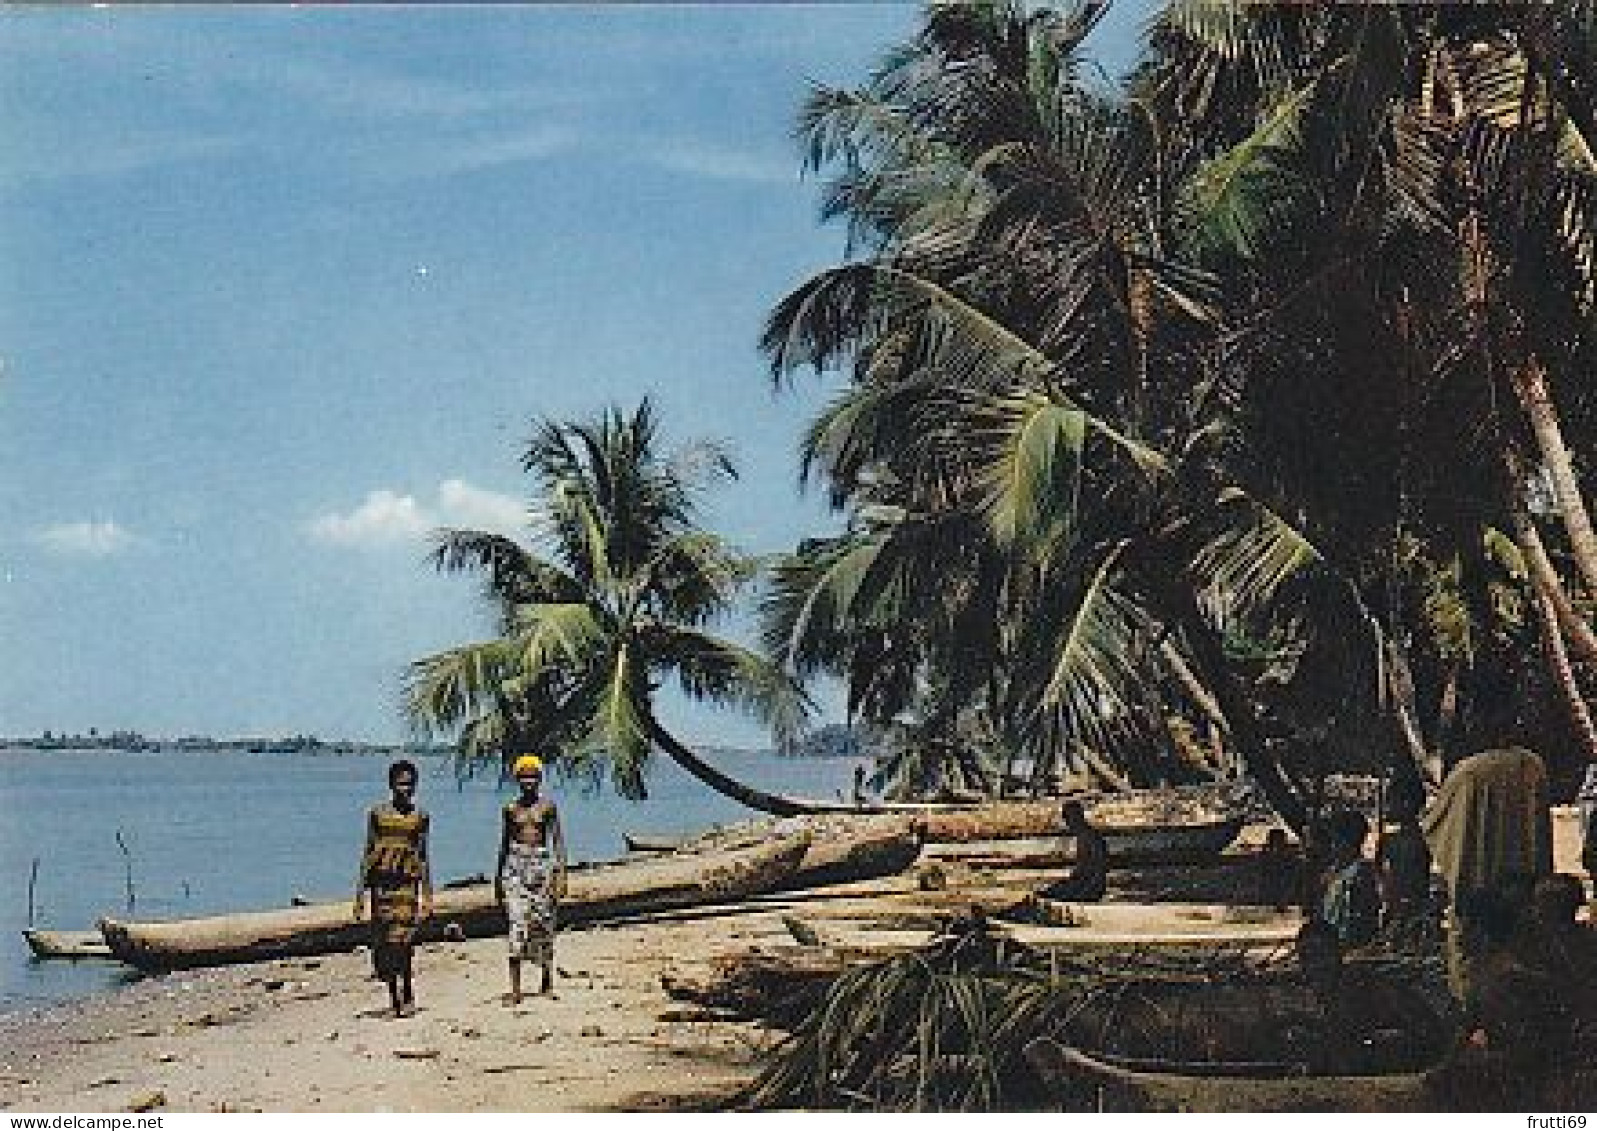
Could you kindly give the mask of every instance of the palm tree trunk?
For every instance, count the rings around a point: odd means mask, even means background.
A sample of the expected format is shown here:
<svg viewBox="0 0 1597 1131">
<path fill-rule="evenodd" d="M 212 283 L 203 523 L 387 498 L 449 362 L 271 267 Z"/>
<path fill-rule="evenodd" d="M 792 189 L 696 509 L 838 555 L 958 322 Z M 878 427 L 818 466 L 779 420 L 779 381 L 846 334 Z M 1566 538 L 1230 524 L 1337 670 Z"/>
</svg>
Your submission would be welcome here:
<svg viewBox="0 0 1597 1131">
<path fill-rule="evenodd" d="M 1574 606 L 1548 554 L 1532 518 L 1522 507 L 1514 506 L 1512 513 L 1516 539 L 1535 590 L 1550 603 L 1558 625 L 1583 662 L 1597 666 L 1597 633 Z"/>
<path fill-rule="evenodd" d="M 691 750 L 679 741 L 654 719 L 649 718 L 648 729 L 652 741 L 680 766 L 694 777 L 717 792 L 731 798 L 752 809 L 781 817 L 798 816 L 808 811 L 808 807 L 796 801 L 750 787 L 728 776 L 702 760 Z"/>
<path fill-rule="evenodd" d="M 1541 459 L 1549 474 L 1553 491 L 1579 573 L 1587 592 L 1597 595 L 1597 536 L 1576 479 L 1572 457 L 1564 441 L 1558 417 L 1541 363 L 1534 355 L 1528 355 L 1513 376 L 1514 389 L 1533 431 Z"/>
<path fill-rule="evenodd" d="M 1419 721 L 1412 671 L 1406 652 L 1396 640 L 1388 640 L 1386 666 L 1387 690 L 1392 699 L 1392 715 L 1398 735 L 1410 758 L 1421 773 L 1436 782 L 1440 781 L 1440 762 L 1426 745 Z"/>
<path fill-rule="evenodd" d="M 1209 722 L 1223 730 L 1227 725 L 1225 717 L 1214 697 L 1193 672 L 1180 652 L 1169 639 L 1161 639 L 1159 648 L 1161 657 L 1188 696 L 1204 715 Z"/>
<path fill-rule="evenodd" d="M 1142 575 L 1169 621 L 1184 627 L 1186 642 L 1218 706 L 1243 765 L 1281 819 L 1302 836 L 1310 816 L 1301 793 L 1277 759 L 1270 752 L 1248 696 L 1231 671 L 1219 636 L 1202 612 L 1190 578 L 1168 576 L 1166 562 L 1149 562 Z"/>
<path fill-rule="evenodd" d="M 1533 595 L 1544 647 L 1550 667 L 1574 729 L 1580 738 L 1587 762 L 1597 762 L 1597 729 L 1579 685 L 1578 679 L 1568 654 L 1552 602 L 1545 593 L 1538 591 Z"/>
</svg>

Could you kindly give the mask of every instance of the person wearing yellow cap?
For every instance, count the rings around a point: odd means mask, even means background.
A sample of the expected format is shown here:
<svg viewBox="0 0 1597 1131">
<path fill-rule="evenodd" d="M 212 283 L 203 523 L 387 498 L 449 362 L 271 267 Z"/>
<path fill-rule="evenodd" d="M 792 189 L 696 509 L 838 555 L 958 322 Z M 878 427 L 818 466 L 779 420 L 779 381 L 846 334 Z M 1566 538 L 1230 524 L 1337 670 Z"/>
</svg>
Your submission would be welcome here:
<svg viewBox="0 0 1597 1131">
<path fill-rule="evenodd" d="M 495 898 L 505 909 L 508 922 L 510 992 L 505 999 L 507 1005 L 521 1002 L 521 962 L 532 961 L 543 967 L 540 994 L 553 997 L 553 949 L 559 899 L 564 895 L 566 858 L 558 811 L 553 801 L 540 796 L 543 773 L 542 759 L 529 754 L 514 759 L 511 771 L 520 789 L 519 796 L 504 806 L 501 839 L 495 875 Z"/>
</svg>

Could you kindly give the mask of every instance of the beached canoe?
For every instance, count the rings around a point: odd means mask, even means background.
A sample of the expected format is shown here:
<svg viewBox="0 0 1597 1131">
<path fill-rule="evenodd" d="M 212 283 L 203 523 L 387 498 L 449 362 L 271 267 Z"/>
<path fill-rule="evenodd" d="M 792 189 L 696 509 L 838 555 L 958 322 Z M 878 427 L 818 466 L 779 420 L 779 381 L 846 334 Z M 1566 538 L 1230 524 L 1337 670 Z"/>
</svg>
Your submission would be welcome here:
<svg viewBox="0 0 1597 1131">
<path fill-rule="evenodd" d="M 40 959 L 108 959 L 114 957 L 99 931 L 69 931 L 34 929 L 25 929 L 22 933 L 34 957 Z"/>
<path fill-rule="evenodd" d="M 874 879 L 898 874 L 911 866 L 920 854 L 922 842 L 917 821 L 881 817 L 848 824 L 845 831 L 811 829 L 811 844 L 798 870 L 774 890 L 796 891 Z M 635 852 L 676 853 L 680 859 L 760 843 L 772 834 L 768 830 L 749 832 L 730 841 L 718 840 L 714 831 L 701 838 L 661 838 L 624 834 L 628 848 Z"/>
<path fill-rule="evenodd" d="M 814 836 L 798 870 L 775 886 L 775 891 L 797 891 L 862 881 L 899 874 L 909 868 L 919 856 L 922 842 L 918 826 L 912 822 L 895 821 L 871 824 L 848 836 Z"/>
<path fill-rule="evenodd" d="M 1189 822 L 1112 825 L 1097 824 L 1106 841 L 1111 864 L 1118 867 L 1199 862 L 1217 857 L 1238 835 L 1245 821 L 1238 815 Z M 939 859 L 956 860 L 973 867 L 1004 868 L 1046 868 L 1060 866 L 1073 862 L 1074 850 L 1056 827 L 1049 832 L 1023 836 L 965 837 L 938 841 L 934 835 L 927 855 Z M 969 830 L 961 825 L 960 834 Z"/>
<path fill-rule="evenodd" d="M 560 912 L 562 924 L 577 925 L 734 901 L 773 890 L 797 871 L 809 845 L 808 833 L 774 839 L 745 849 L 687 857 L 675 857 L 571 871 Z M 347 951 L 370 940 L 370 924 L 354 919 L 349 902 L 341 902 L 166 922 L 125 922 L 102 920 L 101 930 L 112 956 L 139 968 L 156 971 Z M 437 891 L 432 916 L 421 927 L 422 941 L 439 940 L 452 924 L 466 937 L 487 937 L 506 930 L 503 910 L 494 904 L 491 884 Z"/>
<path fill-rule="evenodd" d="M 1200 1064 L 1171 1062 L 1157 1067 L 1096 1052 L 1091 1053 L 1045 1038 L 1029 1043 L 1023 1055 L 1047 1091 L 1066 1094 L 1085 1084 L 1093 1086 L 1117 1085 L 1143 1095 L 1154 1109 L 1202 1111 L 1438 1111 L 1436 1094 L 1427 1086 L 1427 1073 L 1412 1071 L 1375 1075 L 1309 1075 L 1302 1065 L 1269 1062 Z"/>
<path fill-rule="evenodd" d="M 1197 862 L 1218 856 L 1238 835 L 1244 824 L 1243 816 L 1234 815 L 1210 820 L 1187 823 L 1154 823 L 1143 825 L 1101 826 L 1111 863 L 1117 866 Z"/>
</svg>

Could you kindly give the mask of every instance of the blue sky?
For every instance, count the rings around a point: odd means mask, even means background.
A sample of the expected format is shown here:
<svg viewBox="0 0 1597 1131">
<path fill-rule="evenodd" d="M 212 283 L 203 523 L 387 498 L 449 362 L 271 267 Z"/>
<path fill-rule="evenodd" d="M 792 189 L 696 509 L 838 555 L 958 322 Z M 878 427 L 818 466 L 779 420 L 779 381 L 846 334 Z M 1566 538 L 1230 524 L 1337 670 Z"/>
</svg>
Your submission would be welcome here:
<svg viewBox="0 0 1597 1131">
<path fill-rule="evenodd" d="M 764 315 L 789 287 L 842 254 L 841 233 L 817 224 L 817 186 L 801 179 L 790 128 L 809 81 L 851 86 L 917 19 L 910 5 L 668 7 L 6 9 L 0 13 L 0 735 L 129 727 L 158 735 L 311 733 L 392 740 L 405 734 L 397 706 L 405 662 L 486 630 L 472 582 L 433 574 L 422 563 L 426 532 L 439 525 L 514 526 L 527 502 L 516 460 L 535 416 L 571 417 L 653 396 L 671 436 L 729 440 L 744 476 L 709 507 L 709 522 L 751 551 L 777 550 L 832 523 L 795 485 L 795 438 L 826 390 L 813 381 L 777 396 L 754 347 Z M 753 726 L 672 704 L 667 715 L 694 738 L 758 743 Z M 1123 59 L 1135 7 L 1120 9 L 1103 35 L 1106 59 Z"/>
</svg>

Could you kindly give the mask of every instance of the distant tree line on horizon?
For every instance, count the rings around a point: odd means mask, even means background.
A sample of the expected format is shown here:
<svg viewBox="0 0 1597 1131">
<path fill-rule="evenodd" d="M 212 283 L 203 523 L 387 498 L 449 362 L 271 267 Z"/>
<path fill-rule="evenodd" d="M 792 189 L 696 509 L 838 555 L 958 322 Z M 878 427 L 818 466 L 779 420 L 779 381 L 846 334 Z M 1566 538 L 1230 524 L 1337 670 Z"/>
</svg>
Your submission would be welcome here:
<svg viewBox="0 0 1597 1131">
<path fill-rule="evenodd" d="M 209 736 L 189 735 L 170 738 L 150 737 L 133 730 L 116 730 L 103 734 L 95 727 L 86 734 L 58 733 L 48 730 L 35 737 L 0 738 L 0 747 L 13 749 L 56 750 L 109 750 L 125 752 L 229 750 L 257 753 L 409 754 L 423 756 L 448 756 L 454 753 L 453 745 L 416 743 L 388 744 L 339 739 L 324 740 L 314 735 L 297 735 L 282 737 L 213 738 Z"/>
</svg>

